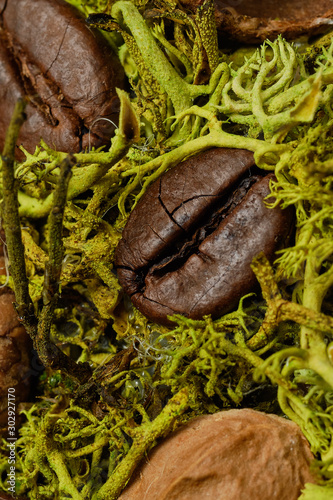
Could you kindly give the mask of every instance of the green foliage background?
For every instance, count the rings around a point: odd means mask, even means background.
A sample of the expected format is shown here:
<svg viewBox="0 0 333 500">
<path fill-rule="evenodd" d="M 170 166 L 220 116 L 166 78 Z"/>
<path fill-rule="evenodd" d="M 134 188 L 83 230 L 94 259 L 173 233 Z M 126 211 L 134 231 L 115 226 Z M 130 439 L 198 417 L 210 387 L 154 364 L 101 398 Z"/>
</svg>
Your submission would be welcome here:
<svg viewBox="0 0 333 500">
<path fill-rule="evenodd" d="M 65 210 L 61 280 L 62 296 L 54 313 L 50 339 L 75 361 L 88 362 L 94 370 L 92 380 L 83 385 L 62 372 L 47 368 L 40 378 L 37 402 L 23 404 L 23 419 L 17 446 L 17 493 L 32 499 L 116 499 L 142 456 L 162 437 L 195 415 L 215 412 L 224 408 L 247 407 L 288 416 L 301 427 L 315 455 L 319 484 L 306 486 L 301 500 L 331 499 L 333 486 L 333 341 L 332 295 L 333 275 L 333 141 L 332 137 L 333 45 L 329 40 L 319 49 L 299 50 L 281 38 L 255 49 L 239 49 L 231 54 L 218 44 L 212 6 L 208 3 L 194 15 L 187 14 L 174 2 L 142 2 L 70 1 L 87 15 L 102 12 L 113 16 L 90 21 L 105 31 L 112 46 L 116 48 L 133 90 L 122 102 L 123 110 L 130 107 L 139 121 L 140 133 L 118 161 L 110 167 L 118 138 L 125 136 L 125 112 L 109 151 L 93 150 L 76 154 Z M 113 268 L 113 255 L 127 218 L 151 182 L 184 159 L 212 147 L 244 148 L 253 151 L 258 167 L 275 172 L 277 181 L 271 184 L 273 204 L 296 207 L 296 235 L 294 245 L 281 251 L 272 267 L 261 254 L 252 263 L 261 288 L 261 294 L 243 297 L 237 310 L 214 321 L 208 316 L 197 322 L 177 315 L 174 330 L 148 322 L 123 296 Z M 59 166 L 68 154 L 53 150 L 42 141 L 33 154 L 25 152 L 26 160 L 16 165 L 15 174 L 20 183 L 19 201 L 30 294 L 38 313 L 42 296 L 45 265 L 53 236 L 46 220 L 60 174 Z M 6 490 L 7 454 L 4 441 L 0 464 L 0 485 Z"/>
</svg>

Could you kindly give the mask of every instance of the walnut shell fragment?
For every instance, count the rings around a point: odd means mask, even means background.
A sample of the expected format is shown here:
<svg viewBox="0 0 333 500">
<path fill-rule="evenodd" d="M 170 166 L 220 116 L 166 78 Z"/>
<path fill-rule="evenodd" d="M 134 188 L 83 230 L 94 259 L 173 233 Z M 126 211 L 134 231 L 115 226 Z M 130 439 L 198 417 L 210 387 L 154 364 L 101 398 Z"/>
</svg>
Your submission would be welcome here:
<svg viewBox="0 0 333 500">
<path fill-rule="evenodd" d="M 315 2 L 311 0 L 279 0 L 249 0 L 245 1 L 239 0 L 215 0 L 215 10 L 216 22 L 219 33 L 230 39 L 249 44 L 261 43 L 266 39 L 274 40 L 280 34 L 288 40 L 293 40 L 304 35 L 308 36 L 323 33 L 333 28 L 333 8 L 331 0 L 319 0 Z M 181 4 L 194 11 L 198 6 L 202 4 L 204 0 L 181 0 Z"/>
<path fill-rule="evenodd" d="M 140 464 L 126 488 L 120 496 L 118 500 L 213 500 L 297 500 L 306 482 L 316 482 L 310 471 L 310 465 L 313 457 L 308 443 L 296 424 L 283 418 L 249 409 L 225 411 L 195 418 L 156 446 Z"/>
</svg>

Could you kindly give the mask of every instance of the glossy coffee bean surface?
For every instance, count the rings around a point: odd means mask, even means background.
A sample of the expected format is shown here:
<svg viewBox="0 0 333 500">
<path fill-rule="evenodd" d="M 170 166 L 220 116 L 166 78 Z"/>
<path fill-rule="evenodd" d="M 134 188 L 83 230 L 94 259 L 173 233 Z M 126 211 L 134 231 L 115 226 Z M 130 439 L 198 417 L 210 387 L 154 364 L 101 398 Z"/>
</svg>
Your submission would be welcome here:
<svg viewBox="0 0 333 500">
<path fill-rule="evenodd" d="M 240 298 L 256 288 L 256 279 L 250 267 L 253 257 L 262 251 L 273 261 L 276 249 L 281 247 L 290 234 L 293 222 L 292 210 L 271 209 L 266 207 L 263 200 L 270 192 L 269 183 L 273 175 L 253 175 L 250 170 L 255 170 L 252 152 L 241 150 L 216 148 L 192 157 L 170 170 L 151 185 L 131 214 L 116 252 L 116 266 L 120 283 L 136 307 L 151 320 L 164 324 L 171 324 L 166 316 L 178 313 L 197 320 L 210 313 L 214 317 L 224 314 L 236 307 Z"/>
<path fill-rule="evenodd" d="M 67 152 L 78 152 L 89 145 L 89 129 L 91 129 L 90 144 L 95 147 L 108 144 L 114 128 L 108 121 L 94 121 L 103 116 L 117 122 L 119 103 L 114 87 L 123 87 L 124 74 L 120 64 L 109 45 L 100 33 L 88 27 L 83 16 L 73 7 L 63 0 L 0 0 L 1 26 L 0 37 L 0 149 L 2 149 L 7 128 L 16 102 L 19 97 L 28 96 L 29 102 L 26 110 L 27 119 L 22 128 L 18 142 L 32 153 L 42 137 L 50 147 Z"/>
</svg>

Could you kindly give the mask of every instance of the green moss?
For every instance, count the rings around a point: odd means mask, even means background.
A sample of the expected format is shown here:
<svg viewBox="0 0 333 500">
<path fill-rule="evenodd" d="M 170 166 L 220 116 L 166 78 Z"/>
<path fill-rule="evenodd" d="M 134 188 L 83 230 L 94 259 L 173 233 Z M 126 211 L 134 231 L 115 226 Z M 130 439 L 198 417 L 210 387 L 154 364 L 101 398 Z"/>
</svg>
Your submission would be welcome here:
<svg viewBox="0 0 333 500">
<path fill-rule="evenodd" d="M 54 499 L 68 497 L 80 499 L 117 498 L 142 456 L 162 437 L 193 416 L 245 405 L 284 414 L 299 424 L 314 451 L 323 485 L 305 488 L 304 498 L 326 498 L 332 487 L 333 376 L 332 349 L 333 324 L 331 303 L 333 282 L 332 143 L 333 43 L 317 50 L 311 75 L 294 46 L 279 38 L 244 56 L 221 57 L 216 43 L 211 4 L 207 3 L 195 17 L 183 11 L 173 2 L 163 2 L 151 9 L 145 2 L 79 2 L 86 14 L 107 10 L 113 17 L 107 27 L 118 31 L 121 59 L 131 76 L 133 94 L 120 93 L 122 108 L 119 128 L 109 151 L 96 150 L 76 154 L 64 210 L 62 246 L 59 227 L 53 232 L 46 220 L 54 201 L 55 186 L 61 161 L 67 156 L 42 142 L 14 171 L 19 185 L 18 201 L 26 229 L 22 230 L 30 296 L 37 313 L 43 293 L 45 261 L 56 254 L 61 296 L 49 319 L 50 342 L 57 345 L 73 362 L 88 362 L 93 376 L 85 381 L 49 367 L 39 385 L 42 400 L 25 406 L 17 447 L 18 494 L 32 498 Z M 236 310 L 214 321 L 207 316 L 198 322 L 176 315 L 173 329 L 151 323 L 124 298 L 113 268 L 114 253 L 127 218 L 150 183 L 184 159 L 212 147 L 244 148 L 254 152 L 257 167 L 275 172 L 277 180 L 271 184 L 273 204 L 296 207 L 296 241 L 280 253 L 273 267 L 260 255 L 252 264 L 262 291 L 242 298 Z M 0 448 L 1 488 L 8 471 L 6 448 Z M 269 402 L 276 387 L 276 400 Z M 208 77 L 201 82 L 204 68 Z"/>
</svg>

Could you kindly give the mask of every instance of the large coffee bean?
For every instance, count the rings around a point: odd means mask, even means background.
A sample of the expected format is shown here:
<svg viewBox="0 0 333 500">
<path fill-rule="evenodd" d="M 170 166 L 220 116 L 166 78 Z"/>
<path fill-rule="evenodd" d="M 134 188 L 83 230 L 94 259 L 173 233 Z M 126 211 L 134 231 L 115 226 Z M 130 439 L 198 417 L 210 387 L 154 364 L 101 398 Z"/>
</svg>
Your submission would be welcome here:
<svg viewBox="0 0 333 500">
<path fill-rule="evenodd" d="M 91 127 L 91 145 L 96 147 L 108 143 L 114 127 L 104 120 L 93 123 L 98 117 L 105 117 L 117 122 L 119 103 L 114 87 L 122 87 L 124 75 L 120 63 L 101 34 L 87 26 L 83 17 L 78 11 L 63 0 L 0 0 L 1 21 L 0 42 L 0 149 L 3 148 L 5 134 L 16 102 L 19 97 L 27 95 L 30 100 L 26 110 L 28 119 L 22 127 L 18 143 L 23 145 L 29 152 L 33 152 L 42 137 L 50 146 L 63 151 L 78 152 L 89 144 L 88 132 Z"/>
<path fill-rule="evenodd" d="M 269 182 L 274 176 L 270 174 L 266 176 L 252 175 L 249 169 L 253 164 L 253 154 L 248 151 L 218 148 L 210 150 L 187 160 L 165 174 L 152 184 L 133 211 L 124 230 L 116 252 L 116 265 L 119 279 L 124 290 L 131 298 L 134 305 L 150 319 L 159 323 L 170 324 L 166 316 L 178 313 L 198 320 L 208 313 L 215 317 L 233 309 L 241 297 L 255 288 L 256 280 L 250 266 L 253 257 L 263 251 L 269 259 L 273 259 L 275 252 L 290 234 L 293 221 L 292 210 L 268 209 L 262 200 L 270 193 Z"/>
</svg>

